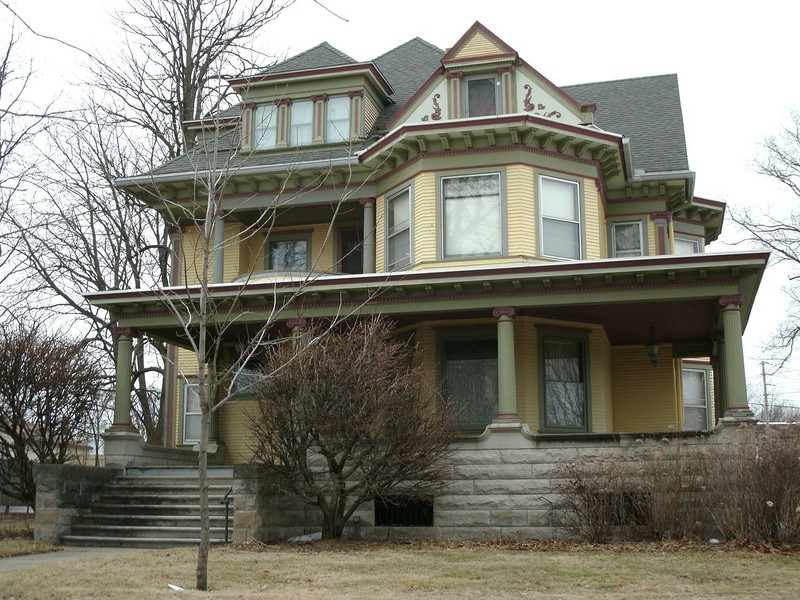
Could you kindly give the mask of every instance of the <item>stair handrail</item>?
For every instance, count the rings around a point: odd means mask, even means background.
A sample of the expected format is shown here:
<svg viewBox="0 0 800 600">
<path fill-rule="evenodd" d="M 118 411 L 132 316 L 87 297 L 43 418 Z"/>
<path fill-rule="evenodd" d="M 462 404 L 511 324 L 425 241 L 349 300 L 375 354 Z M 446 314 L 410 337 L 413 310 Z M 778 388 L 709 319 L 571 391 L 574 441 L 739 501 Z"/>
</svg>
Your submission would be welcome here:
<svg viewBox="0 0 800 600">
<path fill-rule="evenodd" d="M 218 503 L 225 505 L 225 516 L 224 539 L 224 543 L 227 544 L 229 543 L 229 508 L 230 500 L 229 496 L 233 493 L 233 486 L 231 485 L 228 490 L 224 496 Z"/>
</svg>

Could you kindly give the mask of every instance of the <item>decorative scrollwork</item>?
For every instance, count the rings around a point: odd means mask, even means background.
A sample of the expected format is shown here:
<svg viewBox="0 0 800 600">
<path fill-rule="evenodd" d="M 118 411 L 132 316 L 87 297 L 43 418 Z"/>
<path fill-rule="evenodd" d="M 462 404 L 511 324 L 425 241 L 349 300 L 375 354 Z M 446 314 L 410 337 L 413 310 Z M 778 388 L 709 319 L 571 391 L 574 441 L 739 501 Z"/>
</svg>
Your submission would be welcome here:
<svg viewBox="0 0 800 600">
<path fill-rule="evenodd" d="M 532 100 L 532 86 L 529 84 L 525 84 L 524 88 L 526 92 L 523 102 L 523 107 L 526 112 L 531 112 L 535 110 L 533 114 L 550 118 L 556 118 L 560 119 L 562 115 L 559 111 L 555 110 L 546 112 L 546 106 L 541 103 L 534 104 Z"/>
<path fill-rule="evenodd" d="M 431 115 L 431 120 L 439 120 L 443 117 L 441 115 L 442 111 L 440 106 L 437 100 L 442 96 L 438 93 L 434 95 L 433 100 L 434 111 Z"/>
</svg>

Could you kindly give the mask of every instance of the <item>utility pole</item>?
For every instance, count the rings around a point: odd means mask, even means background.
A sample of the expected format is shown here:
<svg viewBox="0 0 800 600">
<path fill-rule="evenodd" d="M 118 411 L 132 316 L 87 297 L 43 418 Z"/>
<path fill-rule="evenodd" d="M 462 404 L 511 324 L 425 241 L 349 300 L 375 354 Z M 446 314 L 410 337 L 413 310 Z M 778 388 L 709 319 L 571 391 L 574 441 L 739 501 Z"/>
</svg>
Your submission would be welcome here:
<svg viewBox="0 0 800 600">
<path fill-rule="evenodd" d="M 765 362 L 761 361 L 762 380 L 763 388 L 764 419 L 765 423 L 765 426 L 768 430 L 770 422 L 769 408 L 767 392 L 767 388 L 765 368 Z"/>
</svg>

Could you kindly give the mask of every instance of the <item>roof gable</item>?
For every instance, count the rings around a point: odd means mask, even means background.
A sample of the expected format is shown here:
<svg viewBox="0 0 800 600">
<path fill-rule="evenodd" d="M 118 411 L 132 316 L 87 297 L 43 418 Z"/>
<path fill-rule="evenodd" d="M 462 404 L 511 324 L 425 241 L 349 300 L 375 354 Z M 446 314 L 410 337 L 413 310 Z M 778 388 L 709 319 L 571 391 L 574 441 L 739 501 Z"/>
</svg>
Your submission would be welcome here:
<svg viewBox="0 0 800 600">
<path fill-rule="evenodd" d="M 517 56 L 516 51 L 480 23 L 476 21 L 464 35 L 447 51 L 442 59 L 442 64 L 457 63 L 479 59 L 485 59 L 489 57 L 505 57 L 510 55 Z"/>
</svg>

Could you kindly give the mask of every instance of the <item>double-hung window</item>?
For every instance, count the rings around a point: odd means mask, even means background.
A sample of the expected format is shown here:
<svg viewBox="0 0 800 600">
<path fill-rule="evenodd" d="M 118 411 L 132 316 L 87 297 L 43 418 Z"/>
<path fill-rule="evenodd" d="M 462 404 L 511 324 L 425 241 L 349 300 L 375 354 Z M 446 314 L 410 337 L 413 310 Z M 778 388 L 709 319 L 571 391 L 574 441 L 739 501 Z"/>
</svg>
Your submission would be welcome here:
<svg viewBox="0 0 800 600">
<path fill-rule="evenodd" d="M 309 242 L 308 238 L 303 236 L 293 237 L 281 237 L 269 239 L 267 246 L 266 266 L 267 270 L 280 272 L 293 273 L 305 273 L 309 271 Z"/>
<path fill-rule="evenodd" d="M 349 96 L 341 96 L 328 99 L 327 104 L 327 114 L 325 134 L 327 143 L 331 143 L 346 142 L 350 140 L 350 108 L 351 102 Z"/>
<path fill-rule="evenodd" d="M 255 122 L 253 136 L 253 147 L 257 149 L 265 149 L 274 148 L 277 143 L 277 126 L 278 114 L 277 107 L 272 103 L 257 106 L 255 113 Z"/>
<path fill-rule="evenodd" d="M 410 187 L 388 197 L 386 207 L 387 236 L 386 263 L 388 271 L 396 270 L 410 264 L 410 244 L 411 240 L 410 233 L 411 210 Z"/>
<path fill-rule="evenodd" d="M 190 443 L 198 442 L 200 440 L 201 418 L 201 413 L 199 391 L 199 383 L 194 383 L 184 382 L 183 391 L 183 443 Z"/>
<path fill-rule="evenodd" d="M 492 116 L 497 114 L 497 79 L 493 76 L 484 76 L 480 77 L 472 77 L 465 80 L 464 87 L 466 101 L 465 106 L 465 116 L 469 117 Z"/>
<path fill-rule="evenodd" d="M 708 396 L 707 371 L 703 369 L 691 369 L 683 368 L 682 373 L 682 387 L 684 418 L 684 430 L 706 430 L 708 426 Z"/>
<path fill-rule="evenodd" d="M 613 257 L 626 257 L 643 256 L 643 250 L 642 223 L 638 221 L 632 222 L 623 222 L 613 223 L 612 228 Z"/>
<path fill-rule="evenodd" d="M 681 238 L 676 237 L 674 240 L 674 253 L 677 255 L 687 255 L 701 252 L 699 241 L 695 239 Z"/>
<path fill-rule="evenodd" d="M 482 256 L 495 256 L 503 254 L 503 208 L 501 194 L 500 173 L 484 174 L 442 178 L 441 188 L 443 224 L 442 254 L 443 258 Z"/>
<path fill-rule="evenodd" d="M 291 106 L 290 127 L 290 145 L 295 146 L 299 146 L 311 144 L 313 140 L 313 103 L 311 100 L 303 101 L 293 102 Z"/>
<path fill-rule="evenodd" d="M 542 176 L 539 183 L 540 196 L 542 252 L 544 256 L 566 259 L 581 259 L 581 210 L 578 183 L 571 181 Z"/>
<path fill-rule="evenodd" d="M 587 341 L 584 336 L 542 334 L 540 341 L 540 368 L 541 392 L 543 400 L 543 426 L 545 430 L 584 431 L 588 430 Z"/>
<path fill-rule="evenodd" d="M 466 430 L 482 430 L 494 419 L 498 411 L 498 362 L 496 337 L 483 337 L 481 338 L 452 338 L 442 340 L 442 370 L 443 392 L 452 403 L 457 414 L 457 420 L 460 427 Z"/>
</svg>

